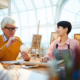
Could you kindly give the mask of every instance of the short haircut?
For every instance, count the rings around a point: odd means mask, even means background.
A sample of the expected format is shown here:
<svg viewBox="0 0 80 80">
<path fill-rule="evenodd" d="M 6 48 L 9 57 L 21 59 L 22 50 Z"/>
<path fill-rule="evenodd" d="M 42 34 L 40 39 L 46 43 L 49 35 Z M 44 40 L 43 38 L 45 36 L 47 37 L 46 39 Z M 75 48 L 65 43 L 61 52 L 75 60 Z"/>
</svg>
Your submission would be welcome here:
<svg viewBox="0 0 80 80">
<path fill-rule="evenodd" d="M 67 34 L 69 34 L 72 28 L 72 26 L 70 22 L 66 21 L 61 21 L 57 23 L 57 27 L 62 26 L 64 28 L 68 28 L 68 30 Z"/>
<path fill-rule="evenodd" d="M 16 25 L 16 22 L 12 17 L 8 16 L 4 18 L 3 19 L 1 22 L 1 28 L 5 28 L 6 24 Z"/>
</svg>

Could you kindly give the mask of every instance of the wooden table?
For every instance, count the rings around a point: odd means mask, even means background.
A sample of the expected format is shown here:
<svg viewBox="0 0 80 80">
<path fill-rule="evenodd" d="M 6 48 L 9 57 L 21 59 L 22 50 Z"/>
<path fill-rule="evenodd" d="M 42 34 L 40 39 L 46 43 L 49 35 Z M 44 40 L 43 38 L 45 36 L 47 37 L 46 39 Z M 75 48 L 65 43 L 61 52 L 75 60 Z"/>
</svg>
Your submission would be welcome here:
<svg viewBox="0 0 80 80">
<path fill-rule="evenodd" d="M 38 73 L 46 75 L 48 74 L 48 68 L 44 68 L 40 67 L 38 68 L 34 68 L 26 69 L 37 73 Z"/>
<path fill-rule="evenodd" d="M 46 67 L 40 67 L 36 68 L 31 68 L 26 70 L 30 70 L 37 73 L 44 74 L 48 74 L 48 68 Z M 30 60 L 30 62 L 40 62 L 40 59 L 32 59 L 34 60 Z"/>
<path fill-rule="evenodd" d="M 48 75 L 48 68 L 46 67 L 37 67 L 35 68 L 26 68 L 26 70 L 28 70 L 38 73 L 46 75 Z M 30 60 L 30 62 L 40 62 L 40 59 L 32 59 L 34 60 Z M 23 65 L 14 65 L 17 66 L 21 67 Z M 63 66 L 63 64 L 59 65 L 62 66 Z M 3 66 L 5 66 L 4 64 Z"/>
<path fill-rule="evenodd" d="M 49 71 L 48 71 L 48 68 L 47 67 L 28 68 L 24 69 L 24 70 L 22 69 L 23 71 L 20 72 L 22 73 L 22 77 L 20 76 L 20 80 L 49 80 L 49 75 L 47 79 L 45 79 L 43 76 L 46 76 L 47 77 Z M 40 59 L 33 59 L 33 60 L 30 60 L 30 62 L 40 62 Z M 22 65 L 14 65 L 17 66 L 18 69 L 22 67 Z M 28 79 L 27 77 L 29 76 L 29 78 L 32 78 L 32 79 Z M 38 79 L 34 79 L 36 77 L 37 78 L 38 77 Z M 63 64 L 60 65 L 60 66 L 63 66 Z M 3 64 L 3 66 L 6 66 Z M 53 80 L 53 79 L 50 79 Z M 29 72 L 28 71 L 29 70 Z M 30 72 L 31 71 L 31 73 Z M 31 74 L 29 75 L 29 74 Z M 25 78 L 24 77 L 25 76 Z M 8 64 L 7 65 L 8 65 Z M 12 65 L 11 65 L 12 66 Z M 18 66 L 19 66 L 19 67 Z M 21 69 L 20 70 L 21 70 Z M 39 73 L 39 74 L 38 73 Z M 26 79 L 27 78 L 27 79 Z"/>
<path fill-rule="evenodd" d="M 38 67 L 36 68 L 26 68 L 26 70 L 28 70 L 38 73 L 46 75 L 48 74 L 48 68 L 46 67 Z M 40 62 L 40 59 L 32 59 L 34 60 L 30 60 L 30 62 Z M 15 67 L 19 67 L 19 68 L 23 65 L 15 65 Z M 9 64 L 4 65 L 6 64 L 3 64 L 4 67 L 8 65 Z M 11 66 L 12 66 L 12 65 L 11 64 Z M 6 67 L 6 69 L 7 69 L 7 68 Z"/>
</svg>

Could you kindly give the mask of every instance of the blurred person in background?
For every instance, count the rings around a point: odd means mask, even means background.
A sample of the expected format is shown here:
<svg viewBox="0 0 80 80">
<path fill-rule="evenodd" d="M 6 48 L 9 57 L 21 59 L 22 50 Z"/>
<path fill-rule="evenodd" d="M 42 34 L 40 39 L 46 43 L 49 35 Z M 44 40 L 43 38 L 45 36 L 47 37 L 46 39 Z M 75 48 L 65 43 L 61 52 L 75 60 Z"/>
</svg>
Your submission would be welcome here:
<svg viewBox="0 0 80 80">
<path fill-rule="evenodd" d="M 22 42 L 20 38 L 16 36 L 14 36 L 16 31 L 18 28 L 17 26 L 16 28 L 16 22 L 13 18 L 8 16 L 8 17 L 3 18 L 2 22 L 1 23 L 1 28 L 3 32 L 2 36 L 1 34 L 0 37 L 0 61 L 7 61 L 12 60 L 16 60 L 20 51 L 20 46 L 23 44 L 17 41 L 18 40 Z M 26 52 L 21 52 L 21 56 L 22 56 L 24 60 L 29 60 L 30 58 L 29 54 Z"/>
<path fill-rule="evenodd" d="M 0 80 L 19 80 L 20 73 L 16 70 L 14 69 L 7 70 L 3 68 L 2 64 L 0 62 Z"/>
</svg>

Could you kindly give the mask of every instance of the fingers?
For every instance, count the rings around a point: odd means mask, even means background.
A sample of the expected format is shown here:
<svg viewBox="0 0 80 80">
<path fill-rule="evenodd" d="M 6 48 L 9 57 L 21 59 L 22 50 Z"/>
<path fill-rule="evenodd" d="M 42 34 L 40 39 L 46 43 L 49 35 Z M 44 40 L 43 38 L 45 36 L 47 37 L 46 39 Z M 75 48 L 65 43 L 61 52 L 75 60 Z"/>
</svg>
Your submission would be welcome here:
<svg viewBox="0 0 80 80">
<path fill-rule="evenodd" d="M 44 60 L 45 63 L 47 61 L 47 57 L 45 57 Z"/>
<path fill-rule="evenodd" d="M 30 58 L 28 54 L 29 53 L 27 53 L 23 51 L 21 52 L 21 56 L 22 56 L 24 60 L 28 60 Z"/>
<path fill-rule="evenodd" d="M 44 58 L 43 59 L 43 56 L 40 60 L 42 63 Z"/>
<path fill-rule="evenodd" d="M 22 57 L 24 57 L 28 55 L 27 53 L 23 51 L 24 52 L 21 52 Z"/>
<path fill-rule="evenodd" d="M 10 38 L 9 39 L 6 45 L 9 47 L 11 45 L 18 39 L 14 37 L 12 37 Z"/>
<path fill-rule="evenodd" d="M 9 39 L 11 42 L 15 42 L 17 39 L 18 38 L 12 37 Z"/>
<path fill-rule="evenodd" d="M 22 51 L 21 54 L 24 55 L 28 55 L 28 53 L 24 51 Z"/>
<path fill-rule="evenodd" d="M 40 61 L 42 62 L 46 62 L 47 61 L 47 57 L 42 57 Z"/>
</svg>

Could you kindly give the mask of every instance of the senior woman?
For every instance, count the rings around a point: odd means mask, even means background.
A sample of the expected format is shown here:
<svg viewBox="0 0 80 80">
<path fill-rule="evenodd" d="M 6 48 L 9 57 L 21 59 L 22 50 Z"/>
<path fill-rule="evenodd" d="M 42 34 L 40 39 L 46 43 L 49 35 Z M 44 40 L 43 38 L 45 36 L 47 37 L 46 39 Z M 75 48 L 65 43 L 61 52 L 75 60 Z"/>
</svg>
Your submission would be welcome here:
<svg viewBox="0 0 80 80">
<path fill-rule="evenodd" d="M 1 34 L 0 37 L 0 61 L 14 60 L 16 60 L 20 51 L 20 47 L 22 44 L 16 40 L 22 41 L 21 40 L 19 37 L 15 36 L 14 37 L 16 30 L 19 28 L 17 27 L 16 26 L 16 21 L 12 18 L 8 16 L 8 17 L 3 18 L 2 22 L 1 23 L 1 28 L 3 32 L 2 36 Z M 29 54 L 25 52 L 21 52 L 21 56 L 22 56 L 24 60 L 29 60 L 30 59 Z"/>
</svg>

